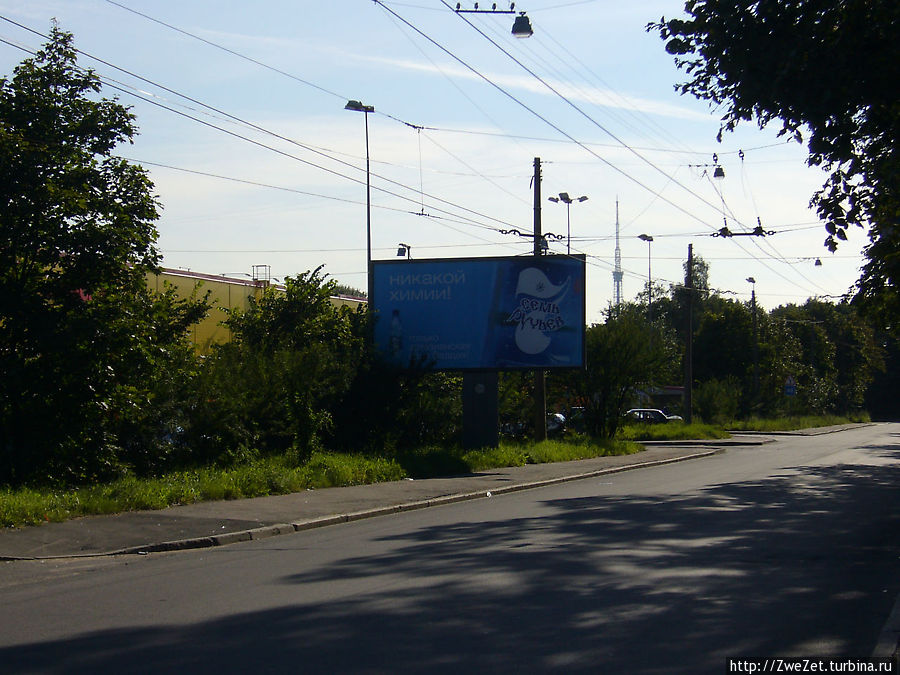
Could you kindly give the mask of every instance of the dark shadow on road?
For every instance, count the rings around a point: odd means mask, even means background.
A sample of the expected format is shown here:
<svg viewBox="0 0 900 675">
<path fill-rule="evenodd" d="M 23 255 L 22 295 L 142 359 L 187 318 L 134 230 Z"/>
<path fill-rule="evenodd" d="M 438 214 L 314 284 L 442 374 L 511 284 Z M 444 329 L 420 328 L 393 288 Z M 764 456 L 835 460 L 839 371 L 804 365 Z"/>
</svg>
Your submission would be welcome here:
<svg viewBox="0 0 900 675">
<path fill-rule="evenodd" d="M 380 539 L 377 550 L 281 580 L 286 595 L 297 600 L 284 609 L 236 614 L 228 618 L 172 629 L 136 629 L 88 634 L 75 639 L 0 649 L 0 672 L 95 673 L 118 672 L 260 672 L 449 673 L 474 672 L 645 673 L 724 673 L 726 657 L 815 656 L 869 656 L 898 589 L 900 561 L 900 466 L 885 461 L 900 458 L 900 445 L 869 447 L 871 463 L 808 468 L 757 481 L 718 485 L 693 494 L 656 499 L 639 496 L 593 496 L 545 501 L 539 515 L 503 521 L 478 520 L 415 530 L 405 535 Z M 349 583 L 364 584 L 363 589 L 335 603 L 303 602 L 303 591 L 308 585 Z M 407 585 L 397 581 L 405 574 L 415 579 Z"/>
</svg>

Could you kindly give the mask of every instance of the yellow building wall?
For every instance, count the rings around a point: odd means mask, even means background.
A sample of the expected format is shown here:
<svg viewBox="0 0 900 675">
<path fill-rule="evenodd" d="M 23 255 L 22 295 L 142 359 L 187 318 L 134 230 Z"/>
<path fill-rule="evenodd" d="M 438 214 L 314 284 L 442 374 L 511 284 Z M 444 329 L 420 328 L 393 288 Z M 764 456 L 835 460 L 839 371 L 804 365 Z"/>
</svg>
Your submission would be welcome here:
<svg viewBox="0 0 900 675">
<path fill-rule="evenodd" d="M 266 281 L 242 280 L 181 270 L 165 269 L 159 274 L 149 274 L 147 278 L 148 286 L 157 292 L 163 292 L 166 283 L 170 284 L 180 298 L 202 297 L 208 292 L 212 307 L 206 318 L 193 326 L 191 337 L 199 352 L 207 353 L 212 345 L 228 342 L 231 338 L 231 331 L 221 323 L 227 318 L 226 310 L 236 309 L 247 310 L 250 298 L 261 294 L 270 284 Z M 364 299 L 341 296 L 331 298 L 332 303 L 338 306 L 348 306 L 354 309 L 366 303 Z"/>
</svg>

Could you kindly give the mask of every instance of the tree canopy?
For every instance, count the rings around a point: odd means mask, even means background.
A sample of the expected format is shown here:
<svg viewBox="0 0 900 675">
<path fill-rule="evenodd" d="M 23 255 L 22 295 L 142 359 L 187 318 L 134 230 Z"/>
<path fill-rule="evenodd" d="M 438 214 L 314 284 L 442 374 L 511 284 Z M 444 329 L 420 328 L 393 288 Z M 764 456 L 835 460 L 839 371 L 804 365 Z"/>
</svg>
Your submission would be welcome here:
<svg viewBox="0 0 900 675">
<path fill-rule="evenodd" d="M 808 163 L 831 174 L 811 201 L 825 224 L 827 247 L 834 252 L 852 226 L 868 227 L 867 261 L 857 286 L 857 297 L 900 317 L 900 113 L 896 86 L 900 79 L 900 4 L 893 0 L 780 0 L 776 2 L 742 2 L 738 0 L 689 0 L 684 4 L 688 18 L 663 19 L 647 27 L 657 31 L 689 80 L 675 87 L 681 92 L 708 101 L 723 113 L 720 132 L 733 130 L 740 122 L 755 120 L 761 128 L 777 120 L 781 125 L 780 133 L 808 143 Z"/>
<path fill-rule="evenodd" d="M 144 276 L 157 267 L 156 232 L 157 204 L 150 181 L 142 168 L 110 154 L 119 143 L 130 141 L 136 132 L 132 113 L 116 101 L 100 97 L 101 83 L 95 73 L 78 67 L 71 34 L 54 27 L 48 44 L 14 69 L 13 77 L 0 79 L 0 373 L 0 482 L 40 476 L 80 480 L 115 471 L 127 453 L 126 446 L 142 436 L 162 437 L 163 429 L 148 430 L 161 421 L 148 403 L 174 371 L 161 365 L 186 353 L 185 329 L 205 311 L 205 304 L 177 300 L 173 294 L 150 295 Z"/>
</svg>

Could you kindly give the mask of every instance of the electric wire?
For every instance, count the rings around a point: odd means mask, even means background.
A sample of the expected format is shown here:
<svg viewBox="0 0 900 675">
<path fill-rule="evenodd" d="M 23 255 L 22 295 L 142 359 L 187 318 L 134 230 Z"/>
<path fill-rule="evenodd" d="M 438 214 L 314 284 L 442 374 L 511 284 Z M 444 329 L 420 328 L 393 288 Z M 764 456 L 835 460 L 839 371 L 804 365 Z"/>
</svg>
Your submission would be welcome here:
<svg viewBox="0 0 900 675">
<path fill-rule="evenodd" d="M 219 44 L 173 25 L 128 7 L 114 0 L 105 0 L 110 4 L 114 5 L 179 33 L 226 52 L 232 55 L 243 59 L 301 83 L 340 99 L 345 100 L 348 98 L 314 83 L 310 81 L 269 65 L 265 63 Z M 407 122 L 389 114 L 377 111 L 380 114 L 415 129 L 421 129 L 417 125 Z M 311 151 L 316 151 L 313 147 L 303 144 L 298 144 L 302 147 Z M 182 95 L 171 90 L 165 89 L 177 95 Z M 291 141 L 275 134 L 282 140 Z M 261 129 L 255 125 L 249 125 L 259 130 Z M 383 180 L 387 180 L 382 176 L 378 176 Z M 400 184 L 393 181 L 387 181 L 396 184 Z M 149 82 L 156 86 L 160 86 L 155 83 Z M 483 214 L 478 214 L 484 217 L 488 217 Z M 424 204 L 421 209 L 424 211 Z M 106 64 L 114 67 L 112 64 Z M 507 222 L 503 224 L 509 225 Z M 333 160 L 335 158 L 329 157 Z"/>
<path fill-rule="evenodd" d="M 156 22 L 166 26 L 172 29 L 190 36 L 203 42 L 224 50 L 225 51 L 241 57 L 241 58 L 245 58 L 250 61 L 257 64 L 279 73 L 287 76 L 300 82 L 321 90 L 334 96 L 340 98 L 345 98 L 333 92 L 332 92 L 325 89 L 307 81 L 280 70 L 276 68 L 273 68 L 255 60 L 228 49 L 204 39 L 177 28 L 169 25 L 164 22 L 159 21 L 141 13 L 130 9 L 119 3 L 115 2 L 112 0 L 106 0 L 111 4 L 116 5 L 122 8 L 135 13 Z M 351 180 L 357 183 L 361 183 L 361 181 L 351 178 L 342 174 L 336 173 L 338 172 L 331 172 L 344 178 Z M 459 133 L 481 133 L 479 132 L 474 132 L 463 130 L 443 130 L 446 131 L 455 131 Z M 28 51 L 20 46 L 4 40 L 5 43 L 17 48 L 22 49 L 24 51 Z M 318 165 L 312 164 L 316 167 L 327 171 L 332 171 L 324 167 L 319 167 Z M 424 192 L 422 189 L 422 182 L 420 177 L 420 191 L 419 189 L 420 194 Z M 398 196 L 404 199 L 411 201 L 409 198 L 403 197 L 399 195 L 393 195 Z M 573 139 L 570 139 L 571 141 L 577 143 L 575 144 L 582 145 Z M 243 140 L 249 140 L 250 142 L 257 143 L 251 139 L 245 139 Z M 412 189 L 407 186 L 403 185 L 404 189 Z M 442 130 L 437 128 L 433 127 L 429 129 L 438 130 Z M 300 161 L 306 161 L 302 159 L 291 156 L 295 159 L 300 159 Z M 321 196 L 326 198 L 330 198 L 323 195 L 313 195 L 316 196 Z M 231 133 L 226 130 L 219 129 L 222 131 L 225 131 L 225 133 Z M 176 92 L 172 92 L 180 96 L 184 96 Z M 215 128 L 219 128 L 214 125 L 208 125 Z M 276 187 L 276 189 L 282 189 L 275 186 L 267 186 L 270 187 Z M 150 82 L 155 86 L 161 86 L 154 83 Z M 156 104 L 152 100 L 147 102 Z M 201 120 L 194 120 L 203 123 L 205 123 Z M 409 125 L 415 128 L 420 128 L 413 125 Z M 268 148 L 276 151 L 277 152 L 281 152 L 272 148 Z M 190 100 L 189 96 L 184 98 Z M 395 209 L 398 211 L 403 211 L 400 209 Z M 388 194 L 393 194 L 395 193 L 388 192 Z M 181 114 L 174 110 L 171 112 L 175 112 Z M 422 201 L 424 204 L 424 195 Z M 330 160 L 335 158 L 329 157 Z M 384 4 L 380 3 L 376 2 L 376 4 Z M 409 123 L 403 122 L 405 125 Z M 580 4 L 578 3 L 570 3 L 573 4 Z M 102 60 L 98 59 L 97 60 L 102 62 Z M 390 207 L 382 207 L 385 208 L 392 208 Z M 120 87 L 119 89 L 121 92 L 122 90 Z M 301 145 L 302 148 L 306 146 Z M 420 170 L 421 168 L 421 161 L 420 163 Z M 239 135 L 236 136 L 243 138 Z M 692 152 L 690 151 L 683 151 L 686 152 Z M 493 228 L 486 228 L 489 229 L 495 229 Z M 116 67 L 109 64 L 112 67 Z M 242 120 L 241 123 L 245 123 Z M 289 138 L 284 140 L 290 140 Z M 552 140 L 551 138 L 546 140 Z M 262 147 L 268 147 L 267 145 Z M 352 167 L 356 169 L 358 167 Z M 95 58 L 94 56 L 90 58 Z M 228 113 L 223 113 L 226 115 Z M 351 201 L 350 199 L 346 201 Z M 359 203 L 358 201 L 354 203 Z M 483 213 L 479 215 L 484 215 Z M 498 222 L 503 222 L 502 220 Z M 134 74 L 128 73 L 132 75 Z M 138 77 L 140 76 L 135 76 Z M 125 92 L 128 93 L 130 92 Z M 164 107 L 166 106 L 161 106 Z M 235 118 L 238 119 L 240 118 Z M 395 119 L 397 118 L 392 118 Z M 401 121 L 403 120 L 398 120 Z M 501 134 L 496 134 L 499 135 Z M 173 168 L 175 167 L 170 167 Z M 424 205 L 423 208 L 424 210 Z"/>
<path fill-rule="evenodd" d="M 270 65 L 190 32 L 129 7 L 115 0 L 104 0 L 108 3 L 179 33 L 254 64 L 258 66 L 294 80 L 336 98 L 346 100 L 342 95 L 293 74 Z"/>
<path fill-rule="evenodd" d="M 799 275 L 808 283 L 822 291 L 826 290 L 816 282 L 810 279 L 800 270 L 792 266 L 784 257 L 767 239 L 767 237 L 762 237 L 771 250 L 768 254 L 754 235 L 752 242 L 760 251 L 765 256 L 787 264 L 791 270 Z M 722 213 L 726 223 L 727 229 L 727 219 L 726 215 L 731 215 L 734 222 L 739 222 L 735 217 L 732 209 L 728 206 L 724 197 L 724 191 L 718 187 L 710 176 L 708 171 L 704 171 L 705 174 L 713 189 L 721 199 L 722 207 Z M 790 282 L 787 277 L 771 267 L 762 259 L 754 257 L 755 260 L 760 263 L 768 269 L 774 272 L 783 279 Z M 751 231 L 742 225 L 745 232 L 749 233 Z M 760 223 L 759 217 L 757 214 L 757 222 Z"/>
<path fill-rule="evenodd" d="M 424 37 L 517 103 L 559 132 L 566 136 L 619 173 L 646 190 L 655 193 L 664 201 L 686 215 L 709 226 L 705 221 L 647 186 L 620 168 L 595 153 L 566 132 L 491 80 L 425 34 L 407 22 L 389 8 L 384 8 L 392 13 L 419 32 Z M 662 169 L 639 153 L 594 119 L 577 105 L 499 44 L 462 14 L 457 15 L 504 54 L 581 115 L 646 164 L 664 176 L 668 175 Z M 675 184 L 708 206 L 717 209 L 712 203 L 692 189 L 677 180 L 672 180 Z M 790 284 L 796 283 L 770 267 L 763 260 L 758 261 Z M 440 1 L 452 12 L 452 7 L 444 0 Z M 380 0 L 373 0 L 377 4 L 385 7 Z M 740 243 L 735 242 L 740 248 L 744 248 Z M 740 223 L 739 219 L 735 218 L 736 223 Z"/>
<path fill-rule="evenodd" d="M 132 161 L 143 164 L 199 175 L 235 182 L 289 192 L 339 201 L 356 204 L 362 204 L 363 202 L 356 200 L 347 199 L 313 192 L 280 186 L 273 185 L 247 179 L 236 178 L 210 172 L 195 170 L 147 160 L 139 160 L 125 157 L 121 157 L 127 161 Z M 1 41 L 22 51 L 34 55 L 35 52 L 21 45 L 13 43 L 5 39 L 0 38 Z M 704 234 L 695 232 L 683 234 L 674 233 L 659 235 L 661 237 L 675 237 L 698 236 Z M 588 241 L 602 241 L 611 239 L 611 237 L 576 237 L 572 240 Z M 418 215 L 417 213 L 398 208 L 380 205 L 375 205 L 377 208 L 404 213 L 412 213 Z M 801 224 L 798 229 L 813 229 L 819 227 L 814 224 L 811 225 Z M 84 54 L 116 69 L 118 67 L 107 63 L 88 54 Z M 469 224 L 469 221 L 454 221 L 444 218 L 448 220 L 462 224 Z M 442 219 L 440 217 L 431 216 L 436 220 Z M 173 90 L 169 90 L 178 95 L 182 95 Z M 160 86 L 155 83 L 148 81 L 148 83 Z M 757 259 L 754 255 L 749 259 Z M 199 105 L 205 105 L 201 102 L 198 102 Z M 226 113 L 222 114 L 231 117 Z M 0 17 L 1 18 L 6 19 L 6 17 Z M 21 26 L 29 30 L 27 27 Z M 851 256 L 855 258 L 859 256 Z M 140 76 L 135 76 L 141 79 Z"/>
<path fill-rule="evenodd" d="M 641 127 L 646 127 L 651 137 L 656 136 L 670 146 L 679 145 L 688 153 L 700 155 L 695 151 L 691 151 L 645 114 L 639 112 L 631 101 L 622 95 L 586 65 L 575 55 L 563 45 L 544 27 L 535 35 L 524 41 L 510 36 L 508 31 L 500 27 L 499 19 L 495 17 L 493 22 L 495 41 L 504 41 L 507 45 L 514 41 L 524 55 L 530 55 L 530 62 L 541 66 L 548 71 L 563 85 L 578 93 L 583 100 L 603 108 L 606 114 L 637 134 L 647 135 Z M 547 53 L 552 60 L 559 63 L 561 67 L 570 69 L 576 78 L 583 79 L 591 89 L 587 89 L 570 77 L 565 75 L 544 56 L 539 53 L 539 48 Z M 556 45 L 564 54 L 560 54 L 545 42 L 545 38 Z M 608 103 L 598 100 L 598 94 L 609 99 Z M 573 67 L 573 63 L 580 65 L 584 72 Z M 612 147 L 620 148 L 621 144 Z M 584 77 L 585 71 L 589 77 Z"/>
<path fill-rule="evenodd" d="M 486 34 L 465 16 L 456 14 L 465 22 L 539 82 L 583 117 L 618 143 L 620 147 L 629 151 L 644 163 L 668 179 L 670 177 L 655 164 L 647 159 L 604 126 L 595 120 L 582 109 Z M 508 97 L 553 128 L 590 153 L 605 164 L 644 189 L 653 192 L 653 190 L 634 177 L 592 151 L 585 145 L 524 103 L 425 34 L 417 30 L 423 36 Z M 687 186 L 676 181 L 677 185 L 703 203 L 715 210 L 716 206 Z M 703 219 L 667 199 L 663 198 L 670 205 L 692 218 L 708 225 Z M 453 10 L 445 0 L 440 0 L 449 9 Z M 373 0 L 376 4 L 384 6 L 380 0 Z M 392 11 L 386 7 L 387 11 Z"/>
<path fill-rule="evenodd" d="M 427 40 L 446 53 L 492 86 L 553 128 L 590 153 L 605 164 L 644 189 L 656 194 L 664 201 L 686 215 L 714 229 L 702 219 L 646 185 L 620 168 L 595 153 L 583 144 L 552 122 L 450 51 L 429 36 L 384 5 L 380 0 L 374 0 L 375 4 L 379 5 L 415 30 Z M 513 61 L 561 99 L 618 143 L 652 168 L 665 176 L 672 178 L 656 165 L 648 160 L 590 116 L 574 103 L 486 34 L 466 17 L 458 13 L 459 17 Z M 713 209 L 718 209 L 702 196 L 679 181 L 672 179 L 674 183 Z M 796 283 L 767 265 L 766 261 L 759 260 L 760 263 L 789 283 Z M 452 7 L 444 0 L 440 1 L 452 12 Z M 740 243 L 735 242 L 741 248 L 746 250 Z"/>
<path fill-rule="evenodd" d="M 429 61 L 436 70 L 477 110 L 496 127 L 501 127 L 483 107 L 453 80 L 438 63 L 433 60 L 407 32 L 399 22 L 391 15 L 389 18 L 408 41 L 425 59 Z M 522 196 L 516 195 L 480 172 L 429 136 L 425 135 L 431 142 L 447 154 L 464 166 L 475 173 L 498 189 L 520 201 Z M 422 130 L 429 129 L 429 127 L 413 125 L 406 122 L 402 123 L 413 127 L 421 134 Z M 386 115 L 392 119 L 397 119 L 390 115 Z"/>
<path fill-rule="evenodd" d="M 364 182 L 323 166 L 223 128 L 148 97 L 154 95 L 147 93 L 137 93 L 129 86 L 98 74 L 112 88 L 141 99 L 151 104 L 227 134 L 321 170 L 362 185 Z M 345 166 L 362 171 L 359 167 L 329 155 L 315 148 L 286 137 L 240 118 L 117 66 L 86 52 L 76 49 L 77 52 L 117 70 L 220 114 L 242 125 L 297 146 Z M 429 198 L 509 227 L 513 224 L 429 194 Z M 1 15 L 0 18 L 48 40 L 48 36 Z M 392 184 L 414 192 L 414 188 L 372 172 L 371 175 Z M 377 186 L 371 186 L 376 190 L 407 201 L 416 202 L 411 198 Z M 499 231 L 500 229 L 472 221 L 473 226 Z M 6 43 L 34 55 L 35 52 L 15 44 Z M 433 210 L 450 213 L 440 208 L 431 206 Z"/>
</svg>

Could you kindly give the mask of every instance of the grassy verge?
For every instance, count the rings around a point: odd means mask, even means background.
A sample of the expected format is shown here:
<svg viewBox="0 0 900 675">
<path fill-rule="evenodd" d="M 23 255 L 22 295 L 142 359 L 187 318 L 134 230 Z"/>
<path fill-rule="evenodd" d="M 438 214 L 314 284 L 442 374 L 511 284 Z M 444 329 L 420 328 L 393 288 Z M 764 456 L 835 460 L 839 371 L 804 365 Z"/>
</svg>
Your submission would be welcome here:
<svg viewBox="0 0 900 675">
<path fill-rule="evenodd" d="M 636 443 L 621 441 L 598 441 L 584 437 L 574 436 L 563 440 L 549 440 L 538 443 L 524 443 L 502 442 L 499 448 L 474 451 L 469 451 L 463 455 L 463 460 L 473 472 L 502 466 L 519 466 L 531 463 L 536 464 L 578 460 L 604 456 L 633 454 L 642 450 L 642 446 Z"/>
<path fill-rule="evenodd" d="M 445 475 L 456 475 L 498 467 L 570 460 L 617 454 L 629 454 L 640 451 L 641 446 L 635 443 L 615 442 L 599 444 L 582 438 L 569 441 L 549 441 L 539 444 L 502 443 L 499 448 L 468 452 L 430 448 L 395 459 L 389 459 L 330 453 L 315 453 L 308 462 L 295 467 L 280 457 L 269 458 L 231 469 L 212 468 L 172 473 L 159 478 L 143 479 L 127 477 L 111 483 L 71 490 L 36 489 L 32 488 L 0 489 L 0 527 L 18 527 L 65 520 L 82 516 L 116 513 L 131 510 L 160 509 L 175 505 L 211 500 L 234 499 L 290 493 L 310 489 L 385 482 L 410 477 L 424 478 Z"/>
<path fill-rule="evenodd" d="M 871 418 L 866 412 L 850 416 L 825 415 L 821 416 L 798 416 L 773 419 L 765 419 L 753 418 L 746 420 L 735 421 L 728 425 L 729 429 L 736 431 L 759 431 L 764 432 L 787 431 L 862 422 L 870 422 Z"/>
<path fill-rule="evenodd" d="M 697 423 L 688 425 L 680 422 L 670 422 L 672 423 L 650 425 L 646 424 L 626 425 L 620 429 L 619 435 L 623 440 L 634 441 L 661 440 L 686 440 L 717 439 L 730 438 L 730 434 L 718 426 Z"/>
</svg>

